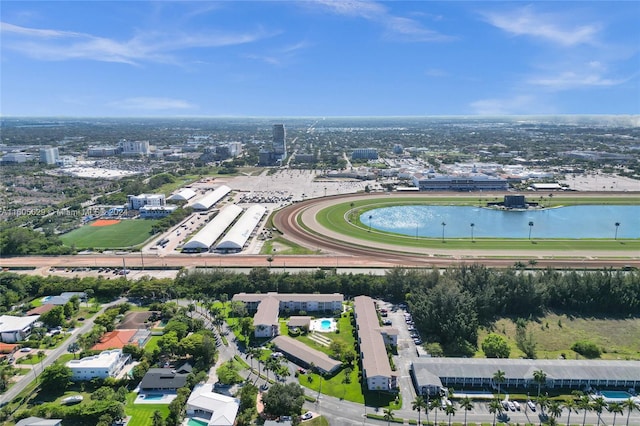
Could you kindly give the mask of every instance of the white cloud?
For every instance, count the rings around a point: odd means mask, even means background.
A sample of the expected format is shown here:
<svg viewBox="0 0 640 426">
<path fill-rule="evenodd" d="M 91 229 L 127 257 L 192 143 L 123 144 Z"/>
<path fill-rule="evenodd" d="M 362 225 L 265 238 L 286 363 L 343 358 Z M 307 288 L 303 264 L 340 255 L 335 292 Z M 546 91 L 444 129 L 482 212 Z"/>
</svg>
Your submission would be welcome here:
<svg viewBox="0 0 640 426">
<path fill-rule="evenodd" d="M 318 5 L 327 9 L 336 14 L 351 17 L 365 19 L 376 23 L 384 27 L 387 37 L 394 38 L 398 38 L 404 41 L 444 41 L 451 40 L 454 38 L 424 27 L 418 20 L 394 15 L 382 4 L 371 1 L 317 0 L 309 4 Z"/>
<path fill-rule="evenodd" d="M 109 106 L 121 109 L 150 111 L 184 109 L 192 109 L 197 107 L 185 100 L 157 97 L 133 97 L 109 103 Z"/>
<path fill-rule="evenodd" d="M 586 87 L 606 87 L 615 86 L 626 82 L 631 78 L 611 78 L 606 75 L 607 71 L 607 66 L 599 61 L 590 61 L 583 66 L 578 68 L 567 69 L 546 74 L 546 75 L 533 76 L 528 79 L 527 83 L 536 86 L 541 86 L 553 90 L 565 90 Z"/>
<path fill-rule="evenodd" d="M 528 36 L 540 38 L 547 40 L 565 47 L 569 47 L 582 44 L 594 44 L 596 41 L 596 37 L 601 28 L 600 24 L 575 25 L 567 24 L 563 22 L 566 18 L 561 16 L 547 13 L 536 13 L 530 5 L 510 12 L 488 12 L 483 14 L 484 18 L 492 25 L 506 32 L 519 36 Z"/>
<path fill-rule="evenodd" d="M 450 74 L 446 71 L 438 68 L 430 68 L 425 71 L 425 75 L 431 77 L 445 77 L 449 75 Z"/>
<path fill-rule="evenodd" d="M 483 99 L 472 102 L 470 106 L 474 114 L 481 115 L 503 115 L 549 113 L 552 111 L 538 111 L 536 105 L 537 99 L 530 95 L 517 95 L 517 96 L 505 98 L 495 98 Z"/>
<path fill-rule="evenodd" d="M 39 60 L 57 61 L 73 59 L 84 59 L 108 62 L 135 64 L 146 61 L 155 62 L 177 62 L 171 53 L 190 48 L 211 48 L 250 43 L 272 35 L 261 29 L 251 32 L 231 34 L 227 33 L 164 33 L 156 32 L 140 33 L 129 39 L 122 41 L 96 36 L 90 34 L 46 29 L 28 28 L 2 22 L 0 28 L 3 35 L 3 47 L 12 49 Z"/>
</svg>

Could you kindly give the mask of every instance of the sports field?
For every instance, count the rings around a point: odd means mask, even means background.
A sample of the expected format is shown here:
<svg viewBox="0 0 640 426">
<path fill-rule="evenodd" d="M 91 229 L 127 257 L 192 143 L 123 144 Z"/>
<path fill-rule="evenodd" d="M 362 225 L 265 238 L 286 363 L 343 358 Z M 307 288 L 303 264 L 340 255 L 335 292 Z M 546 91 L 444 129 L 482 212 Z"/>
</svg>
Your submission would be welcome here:
<svg viewBox="0 0 640 426">
<path fill-rule="evenodd" d="M 131 219 L 129 220 L 123 220 L 118 223 L 108 226 L 97 226 L 85 225 L 80 228 L 62 236 L 61 239 L 66 246 L 74 246 L 78 249 L 85 249 L 89 248 L 100 249 L 116 249 L 132 247 L 142 243 L 151 237 L 151 228 L 158 221 L 151 219 Z"/>
</svg>

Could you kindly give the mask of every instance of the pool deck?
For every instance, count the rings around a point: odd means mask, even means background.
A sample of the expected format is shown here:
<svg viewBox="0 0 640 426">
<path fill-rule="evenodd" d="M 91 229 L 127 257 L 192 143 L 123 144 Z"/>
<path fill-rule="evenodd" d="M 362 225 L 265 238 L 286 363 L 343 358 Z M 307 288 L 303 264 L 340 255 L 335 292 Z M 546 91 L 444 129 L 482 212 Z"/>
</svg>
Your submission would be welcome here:
<svg viewBox="0 0 640 426">
<path fill-rule="evenodd" d="M 320 318 L 318 319 L 311 320 L 310 329 L 312 331 L 329 333 L 327 332 L 335 332 L 337 329 L 337 321 L 333 318 Z M 331 324 L 329 328 L 323 328 L 322 323 L 324 321 L 331 321 Z"/>
</svg>

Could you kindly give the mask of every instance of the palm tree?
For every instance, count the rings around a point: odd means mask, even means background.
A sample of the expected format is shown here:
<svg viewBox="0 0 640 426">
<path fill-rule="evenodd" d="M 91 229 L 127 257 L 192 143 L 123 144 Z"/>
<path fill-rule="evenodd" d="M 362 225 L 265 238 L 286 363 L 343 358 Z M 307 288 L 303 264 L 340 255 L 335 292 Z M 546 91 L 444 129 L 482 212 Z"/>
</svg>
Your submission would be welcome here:
<svg viewBox="0 0 640 426">
<path fill-rule="evenodd" d="M 623 407 L 627 409 L 628 413 L 627 415 L 626 426 L 629 426 L 629 419 L 631 412 L 635 410 L 639 410 L 640 412 L 640 402 L 636 402 L 633 398 L 629 398 L 623 402 Z"/>
<path fill-rule="evenodd" d="M 545 372 L 542 370 L 535 370 L 533 373 L 533 381 L 538 384 L 538 397 L 540 397 L 541 386 L 546 383 L 547 376 Z"/>
<path fill-rule="evenodd" d="M 556 419 L 561 416 L 562 412 L 562 406 L 559 402 L 554 400 L 549 403 L 549 412 L 554 419 Z"/>
<path fill-rule="evenodd" d="M 614 413 L 613 421 L 612 422 L 612 426 L 615 426 L 617 413 L 618 414 L 622 414 L 624 410 L 624 408 L 623 403 L 613 402 L 614 403 L 610 403 L 608 407 L 608 411 Z"/>
<path fill-rule="evenodd" d="M 253 359 L 260 356 L 259 355 L 260 349 L 259 349 L 255 347 L 247 347 L 246 352 L 247 356 L 250 360 L 250 374 L 253 369 Z"/>
<path fill-rule="evenodd" d="M 603 397 L 599 396 L 598 398 L 594 399 L 592 404 L 593 410 L 597 413 L 598 419 L 597 425 L 599 425 L 601 421 L 601 415 L 603 411 L 603 410 L 607 405 L 607 403 L 605 402 Z"/>
<path fill-rule="evenodd" d="M 497 414 L 501 414 L 503 410 L 503 406 L 498 398 L 494 398 L 489 404 L 489 412 L 493 414 L 494 415 L 493 420 L 493 426 L 496 426 L 496 416 Z"/>
<path fill-rule="evenodd" d="M 545 414 L 545 410 L 550 404 L 549 397 L 546 395 L 541 395 L 539 396 L 538 396 L 536 401 L 540 407 L 541 411 L 543 415 Z"/>
<path fill-rule="evenodd" d="M 465 426 L 467 425 L 467 412 L 473 409 L 473 403 L 471 399 L 467 396 L 464 396 L 459 402 L 459 406 L 464 410 L 465 418 L 464 422 Z"/>
<path fill-rule="evenodd" d="M 617 240 L 618 227 L 620 226 L 620 222 L 615 222 L 615 238 L 613 239 Z"/>
<path fill-rule="evenodd" d="M 533 221 L 529 221 L 528 223 L 529 229 L 529 240 L 531 240 L 531 235 L 533 225 L 534 227 L 534 223 Z"/>
<path fill-rule="evenodd" d="M 444 410 L 445 412 L 448 416 L 448 426 L 452 426 L 451 425 L 452 416 L 455 416 L 456 411 L 457 411 L 456 407 L 452 404 L 447 404 Z"/>
<path fill-rule="evenodd" d="M 505 372 L 501 370 L 497 370 L 494 374 L 493 376 L 493 380 L 498 386 L 498 398 L 500 398 L 500 384 L 504 382 L 505 380 Z"/>
<path fill-rule="evenodd" d="M 422 396 L 417 396 L 412 403 L 412 410 L 414 410 L 418 412 L 418 425 L 421 425 L 421 412 L 424 408 L 426 411 L 427 407 L 426 402 Z"/>
<path fill-rule="evenodd" d="M 471 239 L 473 243 L 474 241 L 474 231 L 475 223 L 470 223 L 471 233 Z"/>
<path fill-rule="evenodd" d="M 444 221 L 441 223 L 442 227 L 442 242 L 444 242 L 444 235 L 446 223 Z"/>
<path fill-rule="evenodd" d="M 577 412 L 576 408 L 577 406 L 576 400 L 573 398 L 569 398 L 563 403 L 563 407 L 568 410 L 567 426 L 569 426 L 570 422 L 570 417 L 573 411 Z"/>
<path fill-rule="evenodd" d="M 390 421 L 394 418 L 393 415 L 393 410 L 389 408 L 390 409 L 384 409 L 383 416 L 385 421 L 386 420 L 388 422 L 388 426 L 390 425 Z"/>
<path fill-rule="evenodd" d="M 439 395 L 437 395 L 430 401 L 429 406 L 429 410 L 434 410 L 434 425 L 437 425 L 437 415 L 438 411 L 441 407 L 442 397 Z"/>
<path fill-rule="evenodd" d="M 582 421 L 583 426 L 585 425 L 586 421 L 586 416 L 587 412 L 592 410 L 592 407 L 590 397 L 587 395 L 582 395 L 577 402 L 577 407 L 580 409 L 584 410 L 583 419 L 583 423 Z"/>
</svg>

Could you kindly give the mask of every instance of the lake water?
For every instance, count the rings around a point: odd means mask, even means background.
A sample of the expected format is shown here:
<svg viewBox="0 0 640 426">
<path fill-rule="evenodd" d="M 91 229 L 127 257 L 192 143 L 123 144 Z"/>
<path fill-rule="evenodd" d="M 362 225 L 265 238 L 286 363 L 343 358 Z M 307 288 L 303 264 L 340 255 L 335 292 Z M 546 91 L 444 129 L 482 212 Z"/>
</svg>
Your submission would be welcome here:
<svg viewBox="0 0 640 426">
<path fill-rule="evenodd" d="M 615 222 L 620 224 L 617 228 L 617 238 L 640 238 L 640 206 L 588 205 L 574 206 L 537 210 L 515 211 L 507 211 L 469 206 L 445 206 L 408 205 L 379 208 L 367 211 L 360 216 L 361 222 L 367 227 L 374 229 L 412 236 L 431 237 L 442 237 L 444 221 L 444 238 L 470 238 L 472 230 L 470 224 L 474 223 L 473 232 L 474 238 L 496 237 L 501 238 L 528 238 L 531 230 L 531 238 L 565 238 L 569 239 L 592 238 L 601 238 L 614 239 L 616 232 Z M 528 226 L 531 221 L 533 226 Z"/>
</svg>

